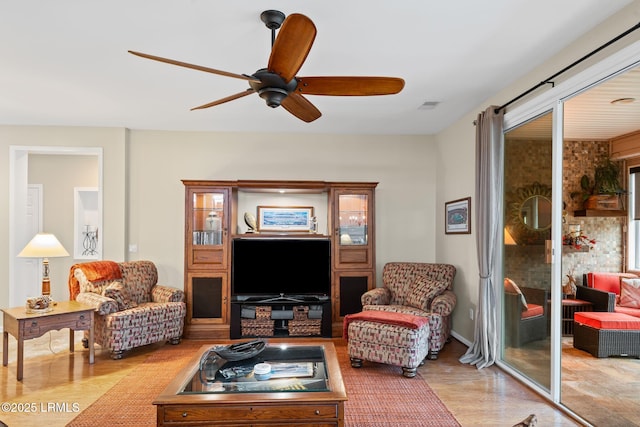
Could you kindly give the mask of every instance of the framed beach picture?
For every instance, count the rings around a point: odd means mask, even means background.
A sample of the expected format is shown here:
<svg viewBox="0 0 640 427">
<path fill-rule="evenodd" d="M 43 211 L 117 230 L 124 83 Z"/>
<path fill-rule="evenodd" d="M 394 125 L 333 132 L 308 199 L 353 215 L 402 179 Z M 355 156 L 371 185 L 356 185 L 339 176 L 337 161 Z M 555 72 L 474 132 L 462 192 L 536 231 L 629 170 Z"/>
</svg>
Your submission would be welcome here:
<svg viewBox="0 0 640 427">
<path fill-rule="evenodd" d="M 265 206 L 258 206 L 258 230 L 262 232 L 269 231 L 276 231 L 280 232 L 285 231 L 292 232 L 309 232 L 311 229 L 313 213 L 313 207 L 287 207 Z"/>
<path fill-rule="evenodd" d="M 445 203 L 445 234 L 471 234 L 471 197 L 466 198 L 460 199 L 448 202 Z"/>
</svg>

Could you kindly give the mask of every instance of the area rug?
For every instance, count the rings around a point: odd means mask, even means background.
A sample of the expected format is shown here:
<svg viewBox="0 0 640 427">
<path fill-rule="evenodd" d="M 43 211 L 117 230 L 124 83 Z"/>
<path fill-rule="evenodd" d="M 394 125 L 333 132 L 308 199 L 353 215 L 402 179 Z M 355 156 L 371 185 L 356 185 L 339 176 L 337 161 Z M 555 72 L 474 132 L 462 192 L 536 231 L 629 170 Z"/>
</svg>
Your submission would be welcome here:
<svg viewBox="0 0 640 427">
<path fill-rule="evenodd" d="M 345 425 L 349 427 L 371 427 L 412 426 L 440 427 L 461 426 L 451 413 L 419 374 L 413 379 L 402 377 L 401 368 L 380 364 L 365 362 L 361 369 L 351 368 L 345 344 L 337 339 L 335 343 L 343 379 L 349 400 L 345 404 Z M 202 343 L 186 341 L 176 346 L 167 345 L 150 355 L 146 361 L 137 367 L 67 425 L 72 427 L 133 426 L 140 427 L 156 425 L 156 408 L 152 403 L 155 397 L 160 394 L 172 379 L 191 358 Z"/>
</svg>

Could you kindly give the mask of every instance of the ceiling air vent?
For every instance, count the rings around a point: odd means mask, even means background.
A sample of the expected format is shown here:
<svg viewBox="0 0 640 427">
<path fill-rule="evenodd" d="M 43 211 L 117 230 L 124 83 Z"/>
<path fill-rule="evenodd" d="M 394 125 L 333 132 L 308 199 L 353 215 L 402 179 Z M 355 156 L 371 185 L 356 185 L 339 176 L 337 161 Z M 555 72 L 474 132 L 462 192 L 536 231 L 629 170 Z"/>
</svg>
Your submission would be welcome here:
<svg viewBox="0 0 640 427">
<path fill-rule="evenodd" d="M 426 101 L 417 109 L 422 110 L 431 110 L 435 108 L 439 103 L 438 101 Z"/>
</svg>

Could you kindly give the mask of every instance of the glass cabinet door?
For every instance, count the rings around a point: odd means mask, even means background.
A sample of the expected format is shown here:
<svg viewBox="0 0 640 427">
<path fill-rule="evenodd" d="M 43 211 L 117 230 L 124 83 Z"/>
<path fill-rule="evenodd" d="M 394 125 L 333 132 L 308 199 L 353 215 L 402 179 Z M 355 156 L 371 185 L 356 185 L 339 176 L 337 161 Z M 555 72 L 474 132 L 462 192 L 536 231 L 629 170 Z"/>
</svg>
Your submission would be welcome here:
<svg viewBox="0 0 640 427">
<path fill-rule="evenodd" d="M 189 256 L 189 267 L 194 268 L 226 268 L 228 217 L 229 208 L 228 203 L 229 190 L 222 188 L 220 189 L 194 189 L 190 191 L 189 197 L 188 220 L 191 230 L 191 238 Z"/>
<path fill-rule="evenodd" d="M 339 245 L 366 245 L 368 240 L 368 194 L 340 194 L 338 197 L 338 218 L 339 234 L 340 238 Z"/>
<path fill-rule="evenodd" d="M 193 193 L 193 245 L 222 245 L 222 223 L 225 216 L 224 213 L 225 197 L 224 193 Z"/>
<path fill-rule="evenodd" d="M 334 215 L 333 219 L 334 229 L 334 267 L 338 269 L 373 268 L 373 245 L 371 233 L 373 225 L 373 191 L 365 190 L 339 189 L 334 192 Z"/>
</svg>

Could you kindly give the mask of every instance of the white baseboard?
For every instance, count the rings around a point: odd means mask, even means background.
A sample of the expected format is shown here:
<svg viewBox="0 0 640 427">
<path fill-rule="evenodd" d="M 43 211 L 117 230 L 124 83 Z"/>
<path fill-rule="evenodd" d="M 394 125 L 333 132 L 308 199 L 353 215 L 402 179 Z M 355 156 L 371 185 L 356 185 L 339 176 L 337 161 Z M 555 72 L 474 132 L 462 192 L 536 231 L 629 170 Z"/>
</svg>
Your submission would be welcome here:
<svg viewBox="0 0 640 427">
<path fill-rule="evenodd" d="M 472 342 L 471 342 L 454 331 L 451 331 L 451 335 L 459 341 L 466 345 L 468 347 L 472 346 Z"/>
</svg>

